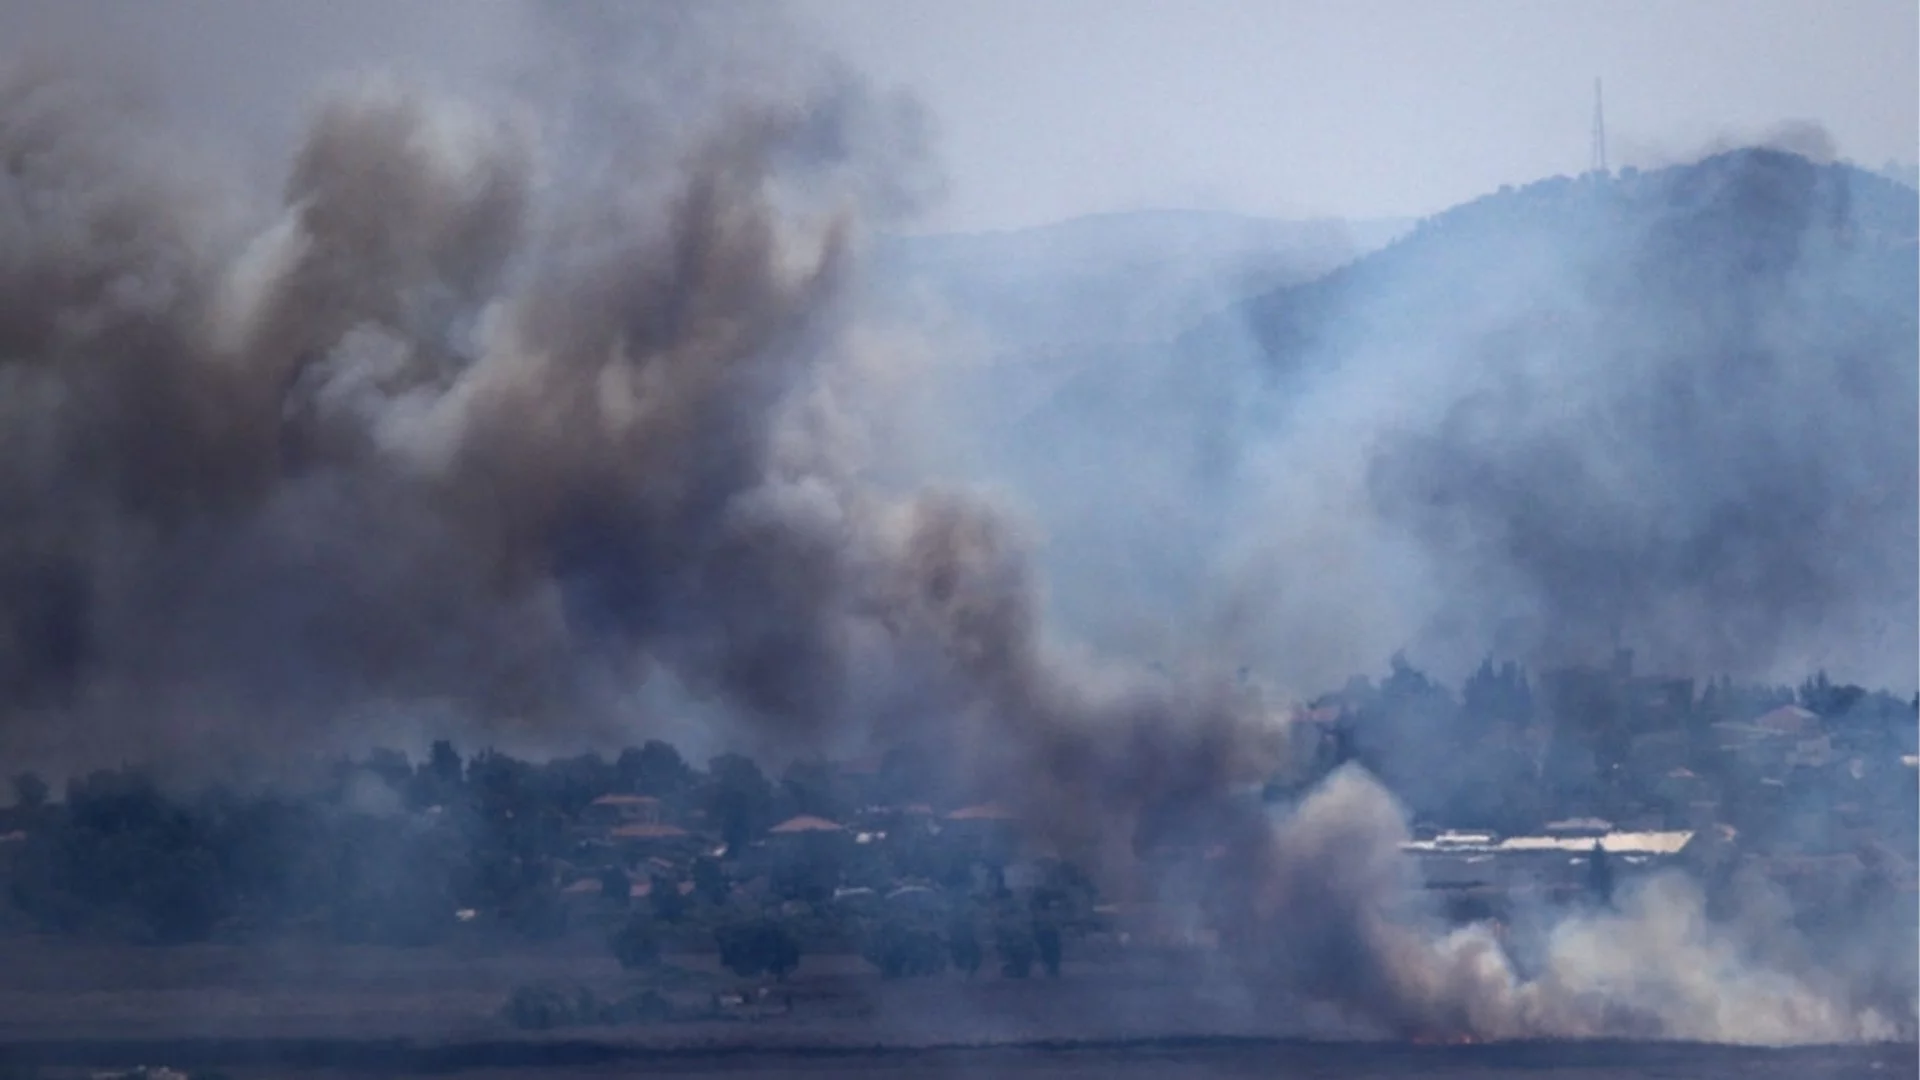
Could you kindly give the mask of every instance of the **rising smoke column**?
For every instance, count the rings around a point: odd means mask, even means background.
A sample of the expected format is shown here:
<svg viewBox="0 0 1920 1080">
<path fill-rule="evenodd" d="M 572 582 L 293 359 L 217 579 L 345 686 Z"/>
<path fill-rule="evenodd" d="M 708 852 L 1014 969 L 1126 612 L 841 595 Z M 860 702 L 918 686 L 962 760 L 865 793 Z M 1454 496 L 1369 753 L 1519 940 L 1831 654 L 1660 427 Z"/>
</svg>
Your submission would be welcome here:
<svg viewBox="0 0 1920 1080">
<path fill-rule="evenodd" d="M 3 371 L 28 405 L 8 418 L 7 610 L 14 649 L 1 735 L 12 753 L 78 764 L 113 758 L 252 769 L 278 755 L 404 732 L 421 712 L 472 737 L 513 732 L 555 742 L 622 730 L 632 689 L 663 668 L 698 696 L 723 702 L 743 739 L 788 750 L 819 746 L 851 730 L 945 744 L 964 773 L 1054 824 L 1058 843 L 1106 867 L 1123 863 L 1131 817 L 1153 800 L 1194 798 L 1272 770 L 1274 731 L 1255 702 L 1197 679 L 1157 680 L 1062 661 L 1044 638 L 1024 549 L 987 502 L 957 491 L 884 498 L 860 484 L 858 374 L 847 291 L 862 220 L 906 200 L 914 131 L 838 72 L 791 96 L 538 84 L 562 104 L 547 125 L 378 80 L 351 85 L 319 103 L 270 210 L 224 217 L 194 204 L 192 176 L 142 142 L 136 122 L 79 80 L 26 75 L 0 99 L 0 146 L 12 147 Z M 659 9 L 629 26 L 607 9 L 562 8 L 548 26 L 564 44 L 602 46 L 611 27 L 670 53 L 716 32 L 698 9 Z"/>
<path fill-rule="evenodd" d="M 1411 836 L 1403 812 L 1388 792 L 1362 770 L 1349 766 L 1336 771 L 1241 852 L 1258 870 L 1248 876 L 1251 935 L 1241 943 L 1243 953 L 1259 957 L 1253 979 L 1279 997 L 1303 987 L 1394 1036 L 1432 1039 L 1657 1038 L 1768 1045 L 1910 1039 L 1920 1018 L 1906 961 L 1890 963 L 1905 973 L 1905 994 L 1855 993 L 1866 982 L 1864 966 L 1824 956 L 1763 957 L 1753 943 L 1800 943 L 1799 933 L 1779 912 L 1740 931 L 1710 920 L 1700 887 L 1678 870 L 1640 879 L 1624 890 L 1617 908 L 1555 913 L 1538 950 L 1523 964 L 1492 925 L 1447 926 L 1422 900 L 1416 871 L 1400 850 Z"/>
<path fill-rule="evenodd" d="M 8 259 L 0 283 L 0 375 L 8 382 L 3 586 L 7 597 L 6 741 L 19 753 L 67 757 L 200 755 L 200 737 L 284 748 L 323 744 L 357 711 L 449 707 L 480 728 L 509 719 L 589 729 L 610 724 L 619 689 L 655 659 L 752 716 L 804 728 L 827 722 L 837 704 L 843 552 L 832 447 L 793 430 L 808 380 L 832 350 L 844 270 L 862 198 L 849 155 L 894 138 L 854 85 L 831 80 L 794 104 L 681 99 L 669 85 L 619 116 L 581 106 L 542 133 L 517 114 L 493 114 L 378 82 L 351 87 L 319 105 L 270 213 L 223 215 L 195 199 L 196 180 L 140 138 L 138 122 L 82 80 L 25 72 L 0 95 Z M 715 32 L 709 17 L 665 8 L 628 17 L 624 31 L 659 48 Z M 564 43 L 583 13 L 572 7 L 550 27 Z M 593 161 L 574 151 L 598 130 L 606 151 Z M 664 125 L 682 114 L 705 116 L 706 129 Z"/>
<path fill-rule="evenodd" d="M 1036 588 L 1016 536 L 984 500 L 958 491 L 885 496 L 865 485 L 858 377 L 875 366 L 854 335 L 849 287 L 862 227 L 912 204 L 919 151 L 914 116 L 828 66 L 782 71 L 765 86 L 726 78 L 715 42 L 741 27 L 699 8 L 562 7 L 541 22 L 562 56 L 510 110 L 491 110 L 379 79 L 352 84 L 320 101 L 266 212 L 221 215 L 194 205 L 195 179 L 138 138 L 138 123 L 78 80 L 27 75 L 0 102 L 0 143 L 11 151 L 5 374 L 46 407 L 20 410 L 8 428 L 11 631 L 23 643 L 6 701 L 8 742 L 50 756 L 202 757 L 210 740 L 243 756 L 353 739 L 420 709 L 449 710 L 474 733 L 521 724 L 557 738 L 620 726 L 627 692 L 658 668 L 728 709 L 748 739 L 806 748 L 867 724 L 888 738 L 953 734 L 962 759 L 1057 807 L 1085 840 L 1148 798 L 1262 776 L 1270 741 L 1252 703 L 1222 691 L 1062 663 L 1037 621 Z M 638 85 L 606 49 L 624 34 L 669 70 Z M 922 704 L 865 717 L 858 703 L 890 697 Z"/>
</svg>

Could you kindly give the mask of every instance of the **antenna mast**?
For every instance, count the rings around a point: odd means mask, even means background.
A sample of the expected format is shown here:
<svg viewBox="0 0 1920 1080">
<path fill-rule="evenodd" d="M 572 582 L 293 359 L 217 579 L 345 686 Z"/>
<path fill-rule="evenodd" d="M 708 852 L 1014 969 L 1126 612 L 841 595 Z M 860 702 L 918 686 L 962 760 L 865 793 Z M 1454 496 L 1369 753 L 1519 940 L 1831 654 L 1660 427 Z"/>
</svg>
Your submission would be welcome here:
<svg viewBox="0 0 1920 1080">
<path fill-rule="evenodd" d="M 1590 170 L 1606 176 L 1609 172 L 1606 150 L 1606 145 L 1602 99 L 1602 88 L 1600 78 L 1596 77 L 1590 153 Z"/>
</svg>

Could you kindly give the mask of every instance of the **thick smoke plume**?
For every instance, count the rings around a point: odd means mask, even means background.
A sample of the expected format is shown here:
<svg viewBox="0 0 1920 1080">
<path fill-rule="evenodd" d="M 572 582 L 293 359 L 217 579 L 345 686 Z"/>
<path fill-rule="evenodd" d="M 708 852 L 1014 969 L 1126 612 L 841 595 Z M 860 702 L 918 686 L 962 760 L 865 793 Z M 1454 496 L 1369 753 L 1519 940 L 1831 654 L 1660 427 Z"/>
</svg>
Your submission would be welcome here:
<svg viewBox="0 0 1920 1080">
<path fill-rule="evenodd" d="M 1891 983 L 1898 990 L 1868 989 L 1862 974 L 1800 956 L 1792 963 L 1760 963 L 1753 940 L 1783 943 L 1798 936 L 1780 919 L 1753 924 L 1746 935 L 1710 920 L 1698 886 L 1675 871 L 1637 881 L 1614 910 L 1557 917 L 1532 949 L 1517 948 L 1485 924 L 1445 928 L 1414 899 L 1420 891 L 1400 845 L 1410 838 L 1404 816 L 1388 793 L 1362 771 L 1349 767 L 1335 773 L 1274 825 L 1254 851 L 1260 872 L 1250 877 L 1253 937 L 1245 951 L 1260 958 L 1263 976 L 1310 987 L 1397 1035 L 1431 1038 L 1627 1037 L 1766 1044 L 1911 1039 L 1916 1009 L 1910 974 Z"/>
<path fill-rule="evenodd" d="M 239 747 L 308 744 L 358 709 L 446 704 L 474 724 L 607 725 L 642 664 L 658 660 L 752 716 L 819 726 L 835 709 L 852 548 L 833 448 L 799 430 L 808 381 L 830 347 L 860 193 L 836 181 L 826 197 L 799 189 L 844 167 L 860 101 L 839 85 L 797 106 L 738 105 L 708 132 L 654 132 L 637 115 L 637 133 L 575 114 L 548 146 L 513 122 L 384 85 L 354 86 L 322 104 L 292 161 L 277 210 L 254 220 L 196 204 L 194 179 L 143 147 L 133 122 L 74 80 L 15 74 L 0 98 L 0 135 L 8 161 L 1 354 L 8 383 L 6 560 L 9 740 L 17 751 L 61 755 L 201 753 L 196 734 Z M 594 162 L 560 156 L 595 121 L 618 152 Z M 662 15 L 648 31 L 669 35 L 690 19 Z"/>
<path fill-rule="evenodd" d="M 581 66 L 531 80 L 531 107 L 495 113 L 384 82 L 354 84 L 322 101 L 292 159 L 278 206 L 256 218 L 196 204 L 193 178 L 143 144 L 133 119 L 74 79 L 17 75 L 0 101 L 9 182 L 5 330 L 8 627 L 7 744 L 14 755 L 82 761 L 112 756 L 205 764 L 210 751 L 248 759 L 380 734 L 442 714 L 480 735 L 522 732 L 551 744 L 631 727 L 636 689 L 665 671 L 698 698 L 722 701 L 744 738 L 781 749 L 820 746 L 849 732 L 938 738 L 981 773 L 1044 770 L 1048 783 L 1006 785 L 1067 811 L 1080 844 L 1112 834 L 1105 821 L 1159 795 L 1206 792 L 1271 767 L 1270 733 L 1229 693 L 1071 675 L 1050 661 L 1017 537 L 981 501 L 957 492 L 886 498 L 859 477 L 877 451 L 862 441 L 862 377 L 886 362 L 862 353 L 848 292 L 862 225 L 910 203 L 920 152 L 913 118 L 829 69 L 762 88 L 579 80 L 611 36 L 682 57 L 714 53 L 715 22 L 690 8 L 631 15 L 565 6 L 544 26 Z"/>
<path fill-rule="evenodd" d="M 540 24 L 554 54 L 509 106 L 455 102 L 392 83 L 355 82 L 320 102 L 273 199 L 229 191 L 165 150 L 125 105 L 61 74 L 12 71 L 0 94 L 0 754 L 54 764 L 133 758 L 216 769 L 440 724 L 553 745 L 631 729 L 642 690 L 667 674 L 698 699 L 721 702 L 738 738 L 789 749 L 911 737 L 931 744 L 1114 881 L 1133 873 L 1128 842 L 1147 808 L 1209 810 L 1281 762 L 1284 727 L 1257 693 L 1203 665 L 1166 677 L 1100 665 L 1053 639 L 1022 534 L 983 499 L 960 491 L 893 491 L 883 390 L 903 372 L 861 324 L 855 289 L 863 228 L 909 208 L 927 185 L 918 119 L 825 64 L 764 67 L 732 51 L 739 26 L 705 8 L 563 6 Z M 1445 935 L 1426 924 L 1399 878 L 1400 812 L 1365 777 L 1341 773 L 1278 825 L 1256 811 L 1218 810 L 1233 845 L 1232 917 L 1287 987 L 1333 997 L 1391 1029 L 1495 1035 L 1653 1033 L 1770 1041 L 1875 1035 L 1875 1021 L 1793 981 L 1756 973 L 1687 916 L 1690 898 L 1649 893 L 1624 916 L 1669 944 L 1618 981 L 1572 926 L 1540 974 L 1522 978 L 1479 931 Z M 653 65 L 628 66 L 619 42 L 636 43 Z M 1735 1018 L 1711 1011 L 1716 999 L 1746 1002 Z"/>
</svg>

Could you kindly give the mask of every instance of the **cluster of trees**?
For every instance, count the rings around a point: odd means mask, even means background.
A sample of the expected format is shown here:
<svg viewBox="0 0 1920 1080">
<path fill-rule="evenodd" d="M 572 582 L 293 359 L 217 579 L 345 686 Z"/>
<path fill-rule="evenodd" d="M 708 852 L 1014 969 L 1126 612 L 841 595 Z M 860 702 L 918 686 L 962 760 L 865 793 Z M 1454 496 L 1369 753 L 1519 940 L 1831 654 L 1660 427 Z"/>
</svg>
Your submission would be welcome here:
<svg viewBox="0 0 1920 1080">
<path fill-rule="evenodd" d="M 1881 758 L 1912 752 L 1920 700 L 1833 682 L 1822 671 L 1794 687 L 1737 684 L 1723 676 L 1696 688 L 1689 680 L 1650 680 L 1670 691 L 1653 704 L 1631 688 L 1635 683 L 1627 671 L 1581 673 L 1591 678 L 1537 681 L 1518 665 L 1485 662 L 1464 681 L 1457 693 L 1396 655 L 1384 680 L 1357 678 L 1313 704 L 1342 714 L 1322 752 L 1319 773 L 1351 759 L 1383 779 L 1421 820 L 1514 833 L 1553 819 L 1658 802 L 1657 777 L 1637 774 L 1629 757 L 1633 736 L 1666 731 L 1684 735 L 1694 765 L 1711 771 L 1712 726 L 1723 721 L 1748 721 L 1780 706 L 1796 704 L 1822 716 L 1829 731 L 1847 733 L 1855 743 L 1875 746 Z"/>
<path fill-rule="evenodd" d="M 988 922 L 1002 977 L 1028 978 L 1038 963 L 1049 976 L 1059 976 L 1064 950 L 1064 922 L 1050 912 L 1047 900 L 1035 899 L 1025 911 L 1004 896 L 984 911 L 964 900 L 942 916 L 907 910 L 891 911 L 877 917 L 849 914 L 842 919 L 841 934 L 857 944 L 860 955 L 886 979 L 939 975 L 951 968 L 972 978 L 988 958 L 979 923 Z M 763 914 L 720 923 L 712 932 L 721 966 L 744 979 L 768 974 L 781 981 L 800 966 L 805 949 L 794 920 Z M 659 967 L 664 961 L 660 921 L 654 913 L 642 910 L 631 915 L 609 938 L 610 950 L 624 969 L 645 971 Z"/>
<path fill-rule="evenodd" d="M 793 931 L 803 937 L 853 933 L 834 919 L 833 893 L 844 884 L 884 893 L 906 879 L 961 892 L 974 886 L 977 866 L 1005 856 L 966 844 L 904 834 L 885 846 L 828 844 L 753 851 L 770 824 L 798 813 L 844 818 L 859 798 L 915 798 L 926 767 L 910 753 L 893 754 L 862 792 L 825 762 L 799 762 L 774 782 L 744 755 L 722 755 L 700 771 L 668 745 L 654 741 L 609 760 L 593 754 L 534 763 L 489 750 L 466 758 L 442 741 L 419 763 L 388 749 L 337 763 L 312 790 L 171 789 L 140 768 L 106 769 L 72 779 L 57 802 L 42 777 L 29 773 L 14 777 L 15 806 L 0 810 L 0 833 L 18 828 L 26 839 L 0 848 L 0 893 L 16 916 L 45 931 L 113 940 L 172 944 L 226 936 L 294 935 L 346 943 L 414 945 L 433 943 L 467 923 L 540 941 L 568 932 L 570 912 L 560 889 L 583 876 L 596 877 L 611 906 L 626 906 L 635 874 L 652 877 L 640 914 L 681 941 L 754 917 L 733 894 L 742 877 L 760 877 L 767 887 L 747 904 L 798 906 L 809 914 Z M 725 858 L 703 848 L 668 867 L 623 862 L 582 824 L 589 803 L 608 792 L 636 792 L 660 797 L 666 815 L 724 843 Z M 791 965 L 775 955 L 765 971 Z"/>
<path fill-rule="evenodd" d="M 783 857 L 739 863 L 776 820 L 803 812 L 844 821 L 857 805 L 937 801 L 949 792 L 934 760 L 904 749 L 889 755 L 877 776 L 848 777 L 827 762 L 799 762 L 772 780 L 748 757 L 724 754 L 698 770 L 667 744 L 653 741 L 609 759 L 589 754 L 535 764 L 488 750 L 467 758 L 442 741 L 419 763 L 388 749 L 338 764 L 310 791 L 167 790 L 139 769 L 107 770 L 73 778 L 57 802 L 45 780 L 30 773 L 14 777 L 15 806 L 0 811 L 0 828 L 27 834 L 0 853 L 6 898 L 17 915 L 48 931 L 125 940 L 181 943 L 220 934 L 300 934 L 344 942 L 419 944 L 437 940 L 475 913 L 482 926 L 538 940 L 569 929 L 560 888 L 584 872 L 601 875 L 601 895 L 626 904 L 631 880 L 605 849 L 586 850 L 579 822 L 593 798 L 612 791 L 658 796 L 667 815 L 726 845 L 725 856 L 699 852 L 669 869 L 641 864 L 635 872 L 654 875 L 641 911 L 652 933 L 687 939 L 758 919 L 760 910 L 742 910 L 734 887 L 748 875 L 766 883 L 752 904 L 804 913 L 787 931 L 805 944 L 824 935 L 863 949 L 882 971 L 905 976 L 948 965 L 976 971 L 990 946 L 1010 973 L 1057 965 L 1059 918 L 950 910 L 912 919 L 869 911 L 850 924 L 833 896 L 849 887 L 884 895 L 911 880 L 949 898 L 1005 895 L 994 877 L 1007 854 L 900 828 L 884 844 L 781 847 Z M 1421 818 L 1512 831 L 1586 808 L 1566 796 L 1635 782 L 1619 770 L 1620 731 L 1640 722 L 1625 699 L 1555 697 L 1516 666 L 1485 664 L 1454 691 L 1396 657 L 1383 680 L 1358 679 L 1316 703 L 1339 713 L 1318 769 L 1355 759 L 1383 778 Z M 1920 703 L 1833 682 L 1820 673 L 1795 688 L 1741 687 L 1723 679 L 1669 702 L 1665 720 L 1695 733 L 1722 719 L 1748 719 L 1779 704 L 1798 703 L 1826 717 L 1827 727 L 1886 740 L 1888 754 L 1911 751 Z M 731 929 L 721 947 L 776 975 L 790 966 L 775 935 Z M 1071 892 L 1078 910 L 1091 910 L 1091 884 L 1063 865 L 1051 890 Z M 641 936 L 615 948 L 642 963 L 659 948 Z M 1521 733 L 1551 731 L 1544 754 Z"/>
<path fill-rule="evenodd" d="M 537 985 L 515 988 L 501 1011 L 502 1019 L 521 1029 L 539 1031 L 586 1025 L 615 1025 L 667 1019 L 673 1012 L 671 1001 L 657 991 L 646 989 L 619 998 L 604 1000 L 585 987 L 566 988 L 557 986 Z"/>
<path fill-rule="evenodd" d="M 642 784 L 661 788 L 684 784 L 687 769 L 670 747 L 654 743 L 609 762 L 592 756 L 535 764 L 490 751 L 466 760 L 443 741 L 417 766 L 395 751 L 376 750 L 360 761 L 341 761 L 313 792 L 248 792 L 219 785 L 188 794 L 169 791 L 140 769 L 103 770 L 70 781 L 62 803 L 49 803 L 47 783 L 31 772 L 15 778 L 14 820 L 28 835 L 7 864 L 7 895 L 16 909 L 47 930 L 127 940 L 173 942 L 205 939 L 221 926 L 238 933 L 295 931 L 347 942 L 418 944 L 435 940 L 451 928 L 460 909 L 479 911 L 532 938 L 554 937 L 567 925 L 555 886 L 562 862 L 570 853 L 572 823 L 597 794 Z"/>
<path fill-rule="evenodd" d="M 14 815 L 28 834 L 7 861 L 7 896 L 13 907 L 47 931 L 156 944 L 203 940 L 222 927 L 233 930 L 296 929 L 344 942 L 422 943 L 436 938 L 459 908 L 487 904 L 534 934 L 552 930 L 558 911 L 542 889 L 544 862 L 528 837 L 468 807 L 440 820 L 360 809 L 340 797 L 300 798 L 214 788 L 189 796 L 170 795 L 143 771 L 120 768 L 74 779 L 60 804 L 18 805 Z"/>
<path fill-rule="evenodd" d="M 1045 889 L 1033 892 L 1024 908 L 1003 894 L 987 905 L 967 906 L 943 914 L 899 914 L 871 923 L 862 934 L 862 956 L 886 978 L 938 975 L 952 967 L 971 979 L 988 959 L 980 923 L 986 923 L 1003 978 L 1029 978 L 1037 961 L 1049 976 L 1059 976 L 1066 923 L 1057 913 L 1054 895 Z"/>
</svg>

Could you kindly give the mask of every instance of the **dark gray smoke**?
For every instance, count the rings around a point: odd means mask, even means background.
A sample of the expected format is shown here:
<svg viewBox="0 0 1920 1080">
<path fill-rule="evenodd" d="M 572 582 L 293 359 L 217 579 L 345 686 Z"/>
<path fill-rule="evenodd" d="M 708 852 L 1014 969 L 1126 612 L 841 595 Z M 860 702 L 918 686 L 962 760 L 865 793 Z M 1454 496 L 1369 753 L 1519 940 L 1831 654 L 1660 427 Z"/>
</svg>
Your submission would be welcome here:
<svg viewBox="0 0 1920 1080">
<path fill-rule="evenodd" d="M 111 755 L 208 765 L 209 747 L 240 760 L 451 721 L 468 734 L 523 735 L 550 745 L 643 727 L 633 695 L 663 670 L 697 698 L 722 702 L 740 737 L 774 748 L 817 747 L 855 733 L 943 740 L 977 776 L 1004 776 L 1007 798 L 1050 805 L 1077 846 L 1099 847 L 1146 801 L 1263 776 L 1251 704 L 1218 691 L 1080 671 L 1056 661 L 1036 617 L 1036 591 L 1014 533 L 978 498 L 933 492 L 892 499 L 859 477 L 883 452 L 866 440 L 867 376 L 889 363 L 860 332 L 848 291 L 863 226 L 911 205 L 924 183 L 915 117 L 824 64 L 725 77 L 739 23 L 697 7 L 562 7 L 540 23 L 557 60 L 526 77 L 519 110 L 487 111 L 384 81 L 361 81 L 322 101 L 293 155 L 277 206 L 258 216 L 195 206 L 193 178 L 143 144 L 135 120 L 77 79 L 24 74 L 0 97 L 0 144 L 8 148 L 10 256 L 0 354 L 19 409 L 6 426 L 9 654 L 5 739 L 13 754 L 80 761 Z M 666 69 L 630 86 L 622 40 Z"/>
<path fill-rule="evenodd" d="M 548 744 L 645 727 L 633 697 L 660 670 L 733 717 L 734 737 L 777 748 L 819 747 L 851 732 L 934 740 L 997 793 L 1058 823 L 1057 841 L 1110 868 L 1122 861 L 1132 815 L 1153 799 L 1197 797 L 1272 770 L 1274 747 L 1255 703 L 1192 679 L 1175 686 L 1055 660 L 1016 535 L 978 498 L 933 492 L 892 499 L 859 478 L 877 449 L 862 442 L 869 344 L 857 333 L 847 291 L 862 225 L 911 203 L 918 151 L 912 117 L 830 70 L 798 83 L 689 85 L 674 71 L 637 89 L 592 75 L 613 62 L 595 51 L 625 34 L 660 56 L 718 55 L 709 8 L 563 8 L 548 24 L 570 65 L 527 80 L 536 115 L 493 114 L 382 81 L 348 86 L 317 108 L 270 213 L 195 216 L 190 179 L 143 147 L 134 120 L 75 80 L 24 75 L 0 99 L 11 195 L 0 357 L 21 407 L 6 426 L 9 673 L 4 736 L 9 753 L 67 762 L 118 756 L 211 768 L 448 722 L 470 737 L 521 734 Z"/>
<path fill-rule="evenodd" d="M 342 91 L 317 109 L 270 215 L 201 204 L 198 179 L 145 143 L 139 122 L 83 80 L 24 70 L 0 91 L 7 263 L 0 275 L 0 374 L 7 380 L 5 561 L 7 742 L 16 753 L 67 756 L 201 754 L 193 733 L 228 747 L 313 744 L 357 711 L 454 707 L 470 724 L 609 725 L 646 662 L 662 662 L 747 715 L 818 727 L 838 706 L 847 542 L 827 439 L 798 432 L 810 378 L 836 346 L 839 295 L 866 189 L 846 179 L 870 167 L 863 138 L 912 156 L 911 134 L 861 128 L 886 123 L 844 79 L 790 105 L 653 88 L 661 100 L 577 110 L 547 131 L 376 82 Z M 629 15 L 633 40 L 698 47 L 706 19 L 666 8 Z M 648 122 L 702 111 L 707 128 L 660 130 Z M 592 129 L 605 132 L 597 160 L 572 152 Z"/>
</svg>

